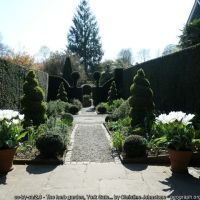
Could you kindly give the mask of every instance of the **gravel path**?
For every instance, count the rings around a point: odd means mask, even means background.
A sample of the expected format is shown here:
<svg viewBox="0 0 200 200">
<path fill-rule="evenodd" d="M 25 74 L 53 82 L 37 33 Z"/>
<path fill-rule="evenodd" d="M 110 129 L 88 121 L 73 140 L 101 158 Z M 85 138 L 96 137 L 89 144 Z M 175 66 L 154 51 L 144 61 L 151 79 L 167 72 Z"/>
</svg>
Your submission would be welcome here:
<svg viewBox="0 0 200 200">
<path fill-rule="evenodd" d="M 84 115 L 84 113 L 80 113 L 80 115 L 76 117 L 75 123 L 79 125 L 78 126 L 75 132 L 73 148 L 71 158 L 70 160 L 73 162 L 113 162 L 114 160 L 112 157 L 112 153 L 110 145 L 108 139 L 107 139 L 105 130 L 102 126 L 102 116 L 98 116 L 94 112 L 92 116 Z M 82 123 L 84 118 L 88 119 L 84 121 L 86 123 Z M 94 123 L 96 120 L 97 124 Z M 101 120 L 98 119 L 100 118 Z"/>
</svg>

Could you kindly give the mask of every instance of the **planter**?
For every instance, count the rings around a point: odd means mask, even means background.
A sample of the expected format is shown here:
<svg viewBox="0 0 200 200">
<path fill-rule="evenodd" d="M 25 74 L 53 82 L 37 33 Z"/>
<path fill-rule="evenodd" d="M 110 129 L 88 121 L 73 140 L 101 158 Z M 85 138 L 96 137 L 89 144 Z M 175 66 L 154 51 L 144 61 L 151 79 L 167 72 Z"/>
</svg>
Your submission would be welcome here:
<svg viewBox="0 0 200 200">
<path fill-rule="evenodd" d="M 188 173 L 188 169 L 187 168 L 189 164 L 193 153 L 191 152 L 193 151 L 178 151 L 170 149 L 169 150 L 169 156 L 171 164 L 171 168 L 172 172 L 183 173 Z"/>
<path fill-rule="evenodd" d="M 12 170 L 13 168 L 13 161 L 16 150 L 17 149 L 1 149 L 0 152 L 0 173 L 6 173 Z"/>
</svg>

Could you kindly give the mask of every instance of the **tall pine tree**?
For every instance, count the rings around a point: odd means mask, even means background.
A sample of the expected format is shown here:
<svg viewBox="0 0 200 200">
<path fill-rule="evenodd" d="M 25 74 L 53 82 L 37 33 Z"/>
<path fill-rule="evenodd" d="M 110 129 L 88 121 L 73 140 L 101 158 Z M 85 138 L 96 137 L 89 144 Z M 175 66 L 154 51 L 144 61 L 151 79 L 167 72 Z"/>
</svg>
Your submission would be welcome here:
<svg viewBox="0 0 200 200">
<path fill-rule="evenodd" d="M 79 56 L 81 61 L 84 66 L 86 74 L 88 75 L 90 71 L 92 73 L 97 70 L 96 69 L 97 66 L 100 62 L 103 56 L 102 45 L 100 41 L 100 36 L 98 35 L 99 31 L 97 24 L 96 18 L 92 14 L 88 5 L 88 2 L 85 0 L 81 0 L 80 4 L 77 9 L 76 13 L 73 18 L 73 24 L 70 29 L 68 35 L 68 51 L 69 49 L 72 53 L 76 53 Z"/>
</svg>

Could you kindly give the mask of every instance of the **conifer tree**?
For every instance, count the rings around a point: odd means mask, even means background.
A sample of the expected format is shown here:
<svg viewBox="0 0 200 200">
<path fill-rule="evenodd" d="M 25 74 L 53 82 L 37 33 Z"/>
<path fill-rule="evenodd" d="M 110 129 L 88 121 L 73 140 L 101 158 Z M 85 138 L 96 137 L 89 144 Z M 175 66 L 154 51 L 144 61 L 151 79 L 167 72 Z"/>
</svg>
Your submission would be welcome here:
<svg viewBox="0 0 200 200">
<path fill-rule="evenodd" d="M 151 88 L 150 89 L 150 84 L 148 80 L 145 76 L 145 74 L 143 70 L 141 69 L 139 69 L 133 79 L 133 83 L 130 88 L 131 96 L 129 99 L 129 103 L 131 108 L 130 113 L 130 117 L 132 118 L 131 125 L 133 127 L 137 126 L 138 125 L 145 128 L 145 126 L 149 129 L 149 125 L 147 124 L 145 125 L 147 117 L 148 119 L 152 119 L 154 115 L 153 114 L 154 105 L 153 100 L 153 92 Z"/>
<path fill-rule="evenodd" d="M 110 90 L 108 92 L 108 102 L 111 103 L 112 101 L 117 99 L 117 90 L 115 81 L 112 81 L 110 88 Z"/>
<path fill-rule="evenodd" d="M 39 125 L 45 122 L 47 118 L 46 112 L 47 108 L 46 102 L 44 100 L 44 92 L 42 88 L 40 87 L 34 71 L 29 71 L 25 79 L 24 85 L 23 86 L 23 90 L 24 94 L 21 101 L 22 105 L 22 112 L 25 116 L 25 118 L 24 122 L 25 126 L 34 125 L 38 126 Z"/>
<path fill-rule="evenodd" d="M 99 32 L 96 19 L 94 15 L 91 13 L 87 0 L 81 0 L 80 4 L 77 9 L 76 13 L 73 18 L 73 24 L 70 29 L 68 35 L 68 50 L 69 50 L 73 53 L 77 54 L 80 58 L 81 61 L 84 66 L 85 71 L 88 76 L 89 72 L 93 73 L 96 69 L 97 66 L 100 62 L 103 56 L 102 45 L 100 41 Z"/>
<path fill-rule="evenodd" d="M 65 91 L 64 83 L 62 81 L 61 83 L 58 90 L 57 98 L 61 100 L 62 101 L 67 102 L 68 101 L 66 89 Z"/>
</svg>

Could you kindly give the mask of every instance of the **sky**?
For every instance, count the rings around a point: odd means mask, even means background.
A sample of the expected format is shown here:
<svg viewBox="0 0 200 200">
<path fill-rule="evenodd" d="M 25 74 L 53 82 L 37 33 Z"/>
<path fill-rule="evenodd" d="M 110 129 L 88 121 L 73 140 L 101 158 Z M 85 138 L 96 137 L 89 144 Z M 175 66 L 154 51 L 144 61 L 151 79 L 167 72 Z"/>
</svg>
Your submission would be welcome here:
<svg viewBox="0 0 200 200">
<path fill-rule="evenodd" d="M 181 34 L 181 30 L 187 21 L 195 0 L 89 0 L 89 4 L 92 12 L 95 16 L 99 27 L 99 34 L 101 37 L 102 46 L 104 51 L 104 59 L 115 59 L 122 48 L 132 48 L 133 55 L 141 49 L 149 49 L 156 54 L 163 51 L 164 47 L 170 44 L 177 44 L 179 40 L 178 36 Z M 72 24 L 72 19 L 80 0 L 0 0 L 0 31 L 3 43 L 8 45 L 17 51 L 25 51 L 32 55 L 37 55 L 41 46 L 47 46 L 53 51 L 62 51 L 66 49 L 67 41 L 67 36 L 69 29 Z M 152 54 L 152 57 L 156 56 Z"/>
</svg>

